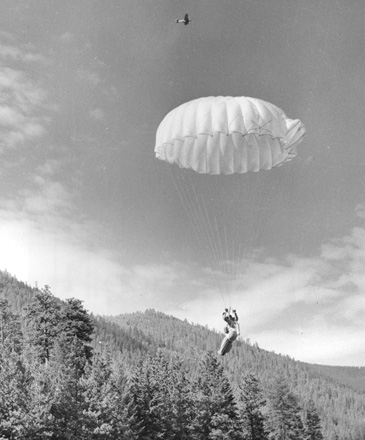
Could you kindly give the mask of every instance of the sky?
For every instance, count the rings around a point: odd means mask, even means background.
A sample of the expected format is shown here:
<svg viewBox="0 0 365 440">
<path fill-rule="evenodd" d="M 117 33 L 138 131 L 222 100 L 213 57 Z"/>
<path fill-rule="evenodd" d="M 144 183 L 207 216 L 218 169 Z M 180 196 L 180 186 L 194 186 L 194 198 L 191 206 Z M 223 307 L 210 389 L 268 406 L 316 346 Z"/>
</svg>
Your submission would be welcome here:
<svg viewBox="0 0 365 440">
<path fill-rule="evenodd" d="M 114 315 L 152 308 L 221 331 L 224 323 L 220 315 L 226 306 L 238 309 L 242 338 L 269 350 L 306 362 L 333 365 L 365 366 L 365 150 L 364 146 L 365 72 L 365 3 L 361 0 L 199 0 L 63 0 L 2 0 L 0 12 L 0 268 L 32 286 L 49 286 L 56 297 L 82 299 L 86 309 L 95 314 Z M 242 176 L 204 176 L 169 165 L 154 158 L 156 128 L 165 115 L 180 104 L 203 96 L 252 96 L 278 105 L 291 119 L 300 119 L 308 130 L 295 159 L 274 170 Z M 206 212 L 198 231 L 190 222 L 193 208 Z M 187 207 L 179 196 L 191 194 L 192 187 L 198 196 Z M 174 23 L 188 12 L 192 22 L 187 26 Z"/>
</svg>

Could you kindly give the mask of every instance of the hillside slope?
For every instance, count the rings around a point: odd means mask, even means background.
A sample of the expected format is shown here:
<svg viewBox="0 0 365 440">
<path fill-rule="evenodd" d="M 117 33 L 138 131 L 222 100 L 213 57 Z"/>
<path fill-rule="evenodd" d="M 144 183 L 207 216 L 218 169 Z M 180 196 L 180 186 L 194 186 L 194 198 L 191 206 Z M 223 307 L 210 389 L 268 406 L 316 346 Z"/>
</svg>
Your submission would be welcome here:
<svg viewBox="0 0 365 440">
<path fill-rule="evenodd" d="M 287 356 L 280 355 L 260 349 L 257 345 L 242 341 L 237 341 L 229 355 L 223 358 L 219 358 L 231 383 L 236 386 L 247 372 L 253 373 L 261 382 L 264 388 L 269 388 L 273 378 L 279 374 L 286 377 L 292 391 L 305 403 L 311 399 L 315 402 L 323 422 L 325 438 L 331 440 L 335 434 L 347 434 L 339 437 L 347 440 L 360 440 L 364 438 L 365 426 L 365 397 L 363 380 L 365 368 L 341 367 L 331 367 L 308 364 L 296 361 Z M 171 358 L 177 355 L 181 358 L 192 376 L 196 373 L 199 362 L 207 351 L 216 352 L 223 336 L 200 325 L 192 324 L 153 310 L 148 310 L 143 313 L 139 312 L 110 317 L 92 316 L 95 328 L 92 344 L 96 352 L 107 352 L 115 360 L 122 361 L 129 372 L 133 373 L 136 365 L 150 354 L 154 354 L 161 348 L 167 357 Z M 0 272 L 0 298 L 6 298 L 16 313 L 22 316 L 33 295 L 39 290 L 19 281 L 6 272 Z"/>
<path fill-rule="evenodd" d="M 267 351 L 243 341 L 237 341 L 229 355 L 220 359 L 231 382 L 236 386 L 245 373 L 250 372 L 259 378 L 264 388 L 269 389 L 274 376 L 283 375 L 288 379 L 292 391 L 299 396 L 303 403 L 313 400 L 317 407 L 324 423 L 324 431 L 330 439 L 335 424 L 339 432 L 348 433 L 348 438 L 361 439 L 358 435 L 364 427 L 365 407 L 365 396 L 362 383 L 360 389 L 355 389 L 356 381 L 351 379 L 358 369 L 347 367 L 341 370 L 342 374 L 335 374 L 331 367 L 321 367 L 296 361 L 287 356 L 279 355 Z M 151 342 L 145 346 L 146 352 L 153 352 L 157 347 L 165 349 L 168 355 L 178 354 L 184 360 L 192 374 L 196 371 L 199 361 L 207 350 L 216 352 L 223 336 L 200 325 L 193 325 L 189 323 L 153 310 L 148 310 L 143 313 L 126 314 L 113 317 L 104 317 L 105 321 L 119 326 L 122 331 L 126 331 L 142 342 L 147 340 Z"/>
<path fill-rule="evenodd" d="M 332 379 L 336 381 L 341 384 L 345 385 L 351 388 L 356 391 L 365 393 L 365 367 L 357 367 L 335 366 L 330 366 L 315 364 L 306 364 L 311 370 L 316 372 L 324 376 Z"/>
</svg>

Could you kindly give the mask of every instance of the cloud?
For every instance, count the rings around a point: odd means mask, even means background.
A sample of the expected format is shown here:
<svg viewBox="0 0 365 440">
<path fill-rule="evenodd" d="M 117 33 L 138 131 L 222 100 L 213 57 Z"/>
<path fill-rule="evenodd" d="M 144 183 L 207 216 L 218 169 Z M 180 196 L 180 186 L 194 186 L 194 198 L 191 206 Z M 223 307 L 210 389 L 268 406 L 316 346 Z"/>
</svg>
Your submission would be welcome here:
<svg viewBox="0 0 365 440">
<path fill-rule="evenodd" d="M 54 175 L 62 170 L 62 165 L 61 161 L 54 159 L 47 159 L 43 164 L 39 164 L 37 168 L 37 172 L 42 176 L 54 176 Z"/>
<path fill-rule="evenodd" d="M 50 100 L 47 92 L 38 79 L 34 79 L 33 72 L 38 73 L 38 68 L 42 69 L 51 64 L 50 60 L 36 50 L 32 44 L 16 44 L 16 40 L 13 36 L 2 33 L 0 38 L 8 42 L 4 44 L 0 43 L 0 127 L 2 134 L 0 141 L 0 153 L 12 148 L 26 145 L 31 146 L 37 141 L 44 136 L 51 121 L 52 116 L 57 108 Z"/>
<path fill-rule="evenodd" d="M 260 341 L 259 345 L 268 350 L 283 354 L 305 362 L 332 365 L 351 365 L 356 366 L 363 365 L 365 356 L 363 342 L 364 333 L 355 328 L 336 325 L 330 325 L 326 322 L 316 320 L 307 325 L 286 331 L 278 330 L 263 331 L 259 334 L 253 336 L 258 338 Z"/>
<path fill-rule="evenodd" d="M 41 286 L 46 284 L 50 285 L 54 293 L 61 298 L 77 297 L 84 300 L 88 306 L 96 313 L 103 304 L 103 299 L 109 302 L 120 286 L 119 280 L 120 274 L 119 266 L 104 249 L 89 249 L 86 243 L 81 243 L 77 231 L 82 225 L 81 223 L 66 230 L 61 225 L 57 227 L 40 227 L 39 223 L 30 218 L 19 215 L 0 212 L 0 238 L 2 245 L 0 253 L 0 266 L 33 286 L 36 282 Z M 86 228 L 90 229 L 90 225 L 85 225 Z"/>
<path fill-rule="evenodd" d="M 5 269 L 30 285 L 50 285 L 52 292 L 61 299 L 76 297 L 83 300 L 87 309 L 97 314 L 108 314 L 130 312 L 147 308 L 154 308 L 162 310 L 170 303 L 176 304 L 176 299 L 172 293 L 182 281 L 182 268 L 154 264 L 148 265 L 128 265 L 123 262 L 121 255 L 107 249 L 102 245 L 104 232 L 98 225 L 86 220 L 64 215 L 63 208 L 60 204 L 59 185 L 50 185 L 58 190 L 40 192 L 35 202 L 34 196 L 25 195 L 22 205 L 17 209 L 8 205 L 0 211 L 0 269 Z M 64 188 L 61 192 L 61 200 L 65 193 Z"/>
<path fill-rule="evenodd" d="M 168 311 L 181 318 L 188 317 L 194 322 L 200 322 L 214 328 L 221 325 L 217 311 L 228 305 L 234 306 L 239 312 L 243 337 L 258 342 L 261 347 L 292 356 L 302 361 L 332 364 L 360 365 L 365 363 L 365 351 L 363 345 L 365 326 L 363 318 L 365 310 L 365 228 L 355 226 L 349 234 L 323 245 L 316 256 L 308 258 L 292 255 L 280 260 L 266 258 L 246 262 L 242 265 L 245 269 L 237 281 L 237 289 L 228 295 L 214 287 L 209 290 L 198 291 L 198 295 L 189 299 L 178 309 Z"/>
<path fill-rule="evenodd" d="M 153 308 L 189 321 L 219 329 L 222 325 L 219 312 L 225 307 L 231 305 L 238 309 L 240 318 L 242 337 L 257 341 L 262 348 L 289 355 L 303 361 L 330 364 L 358 365 L 365 362 L 362 346 L 365 329 L 363 321 L 365 299 L 362 294 L 365 283 L 365 229 L 356 226 L 348 235 L 323 245 L 317 255 L 307 259 L 292 254 L 283 259 L 264 258 L 242 262 L 243 272 L 236 281 L 236 289 L 228 294 L 217 288 L 217 280 L 225 276 L 210 270 L 176 262 L 169 264 L 133 264 L 126 261 L 125 256 L 104 247 L 104 231 L 99 225 L 79 216 L 74 199 L 67 187 L 55 179 L 63 171 L 58 161 L 48 161 L 38 167 L 33 179 L 34 188 L 19 192 L 17 202 L 3 201 L 0 213 L 0 266 L 29 284 L 50 285 L 53 292 L 61 298 L 77 297 L 83 300 L 87 309 L 97 314 L 113 314 Z"/>
<path fill-rule="evenodd" d="M 101 243 L 105 233 L 99 225 L 90 221 L 78 208 L 78 182 L 74 175 L 67 181 L 68 166 L 72 160 L 67 148 L 54 150 L 42 140 L 50 129 L 57 107 L 39 81 L 33 79 L 29 63 L 42 63 L 46 60 L 30 46 L 14 45 L 14 38 L 11 45 L 0 45 L 0 127 L 2 132 L 0 150 L 3 154 L 1 170 L 4 183 L 0 197 L 0 268 L 6 268 L 19 278 L 33 285 L 37 281 L 38 285 L 50 284 L 56 294 L 62 298 L 76 296 L 84 300 L 95 311 L 109 309 L 111 297 L 119 295 L 123 286 L 122 279 L 128 272 L 118 262 L 119 256 L 105 249 Z M 97 77 L 81 70 L 80 76 L 95 85 L 99 81 Z M 93 117 L 102 117 L 100 110 Z M 33 151 L 27 154 L 23 147 Z"/>
<path fill-rule="evenodd" d="M 47 94 L 43 89 L 39 87 L 22 71 L 6 67 L 0 67 L 0 126 L 2 130 L 2 136 L 0 142 L 0 151 L 5 149 L 27 144 L 31 145 L 33 141 L 37 140 L 45 134 L 47 125 L 49 124 L 51 107 L 47 99 Z"/>
<path fill-rule="evenodd" d="M 126 272 L 118 262 L 117 255 L 107 250 L 100 243 L 104 240 L 103 229 L 78 213 L 75 196 L 65 184 L 54 179 L 63 167 L 56 161 L 48 161 L 39 166 L 33 177 L 33 184 L 26 189 L 18 191 L 15 199 L 0 199 L 0 269 L 6 269 L 20 279 L 33 285 L 37 282 L 38 286 L 50 285 L 54 293 L 61 298 L 77 297 L 85 301 L 86 306 L 96 313 L 112 310 L 111 301 L 120 294 L 123 285 L 121 281 Z"/>
<path fill-rule="evenodd" d="M 364 204 L 358 204 L 355 211 L 357 226 L 342 238 L 330 241 L 321 247 L 316 254 L 306 258 L 293 254 L 279 259 L 260 255 L 240 263 L 244 270 L 236 277 L 232 291 L 225 292 L 225 275 L 207 268 L 172 262 L 168 264 L 137 264 L 128 260 L 127 253 L 116 252 L 108 243 L 103 225 L 91 221 L 82 211 L 79 189 L 74 170 L 81 174 L 82 162 L 75 159 L 79 144 L 92 145 L 93 133 L 87 124 L 81 131 L 83 121 L 104 121 L 105 115 L 100 102 L 79 99 L 85 105 L 86 119 L 75 111 L 69 132 L 60 134 L 65 114 L 55 113 L 58 109 L 40 81 L 34 81 L 31 68 L 36 64 L 43 65 L 48 61 L 31 46 L 15 45 L 15 39 L 7 38 L 7 44 L 0 45 L 0 125 L 2 132 L 0 152 L 11 154 L 13 162 L 3 160 L 2 171 L 7 167 L 10 177 L 6 190 L 2 188 L 0 203 L 0 267 L 33 285 L 50 285 L 53 292 L 61 298 L 77 297 L 84 300 L 86 308 L 95 313 L 112 314 L 154 308 L 190 321 L 208 325 L 212 328 L 221 328 L 223 323 L 220 317 L 221 310 L 228 305 L 235 306 L 239 313 L 243 337 L 258 342 L 260 346 L 312 362 L 335 363 L 345 358 L 348 364 L 365 363 L 365 356 L 361 351 L 365 328 L 363 323 L 365 275 L 365 230 L 362 223 L 365 216 Z M 109 69 L 107 65 L 95 59 L 92 69 L 78 68 L 75 78 L 79 89 L 84 83 L 88 92 L 102 83 L 106 88 Z M 67 145 L 68 135 L 72 134 L 78 141 L 57 150 L 57 156 L 44 141 L 48 134 L 62 137 L 62 144 Z M 14 154 L 15 148 L 33 150 L 37 144 L 37 154 Z M 76 42 L 72 33 L 65 33 L 60 38 L 65 44 Z M 60 116 L 59 124 L 51 133 L 54 115 Z M 88 148 L 88 154 L 93 154 L 93 148 Z M 66 99 L 65 109 L 69 109 Z M 115 93 L 108 97 L 115 98 Z"/>
<path fill-rule="evenodd" d="M 361 204 L 357 204 L 357 206 L 355 208 L 355 213 L 359 218 L 364 219 L 365 219 L 365 206 Z"/>
<path fill-rule="evenodd" d="M 13 46 L 4 44 L 0 44 L 0 59 L 7 61 L 14 61 L 28 63 L 41 63 L 46 64 L 48 63 L 48 59 L 42 55 L 36 52 L 31 45 L 27 45 Z"/>
</svg>

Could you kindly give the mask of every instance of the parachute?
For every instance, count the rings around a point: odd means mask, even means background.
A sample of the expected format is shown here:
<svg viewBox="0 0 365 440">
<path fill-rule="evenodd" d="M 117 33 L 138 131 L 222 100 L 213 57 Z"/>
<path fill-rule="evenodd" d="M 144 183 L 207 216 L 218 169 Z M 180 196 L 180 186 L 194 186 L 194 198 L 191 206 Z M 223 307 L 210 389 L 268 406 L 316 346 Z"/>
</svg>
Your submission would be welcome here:
<svg viewBox="0 0 365 440">
<path fill-rule="evenodd" d="M 168 113 L 158 127 L 156 137 L 155 154 L 158 159 L 205 174 L 228 174 L 254 172 L 261 170 L 268 170 L 292 159 L 297 155 L 297 146 L 302 140 L 305 134 L 305 128 L 299 119 L 294 120 L 287 118 L 284 112 L 274 105 L 259 99 L 244 97 L 225 97 L 220 96 L 200 98 L 183 104 Z"/>
<path fill-rule="evenodd" d="M 185 103 L 170 111 L 164 118 L 157 129 L 155 151 L 156 158 L 169 164 L 170 174 L 195 235 L 195 239 L 199 252 L 205 252 L 206 260 L 215 276 L 223 299 L 226 306 L 225 297 L 236 291 L 242 281 L 240 275 L 244 269 L 249 254 L 252 256 L 258 243 L 258 238 L 265 222 L 265 215 L 275 204 L 274 197 L 280 197 L 280 191 L 276 191 L 272 183 L 265 188 L 265 178 L 261 179 L 261 170 L 270 170 L 292 160 L 297 154 L 297 147 L 305 135 L 305 128 L 299 119 L 290 120 L 281 109 L 268 102 L 250 97 L 211 96 L 197 99 Z M 232 201 L 232 206 L 222 205 Z M 270 199 L 270 191 L 275 195 Z"/>
</svg>

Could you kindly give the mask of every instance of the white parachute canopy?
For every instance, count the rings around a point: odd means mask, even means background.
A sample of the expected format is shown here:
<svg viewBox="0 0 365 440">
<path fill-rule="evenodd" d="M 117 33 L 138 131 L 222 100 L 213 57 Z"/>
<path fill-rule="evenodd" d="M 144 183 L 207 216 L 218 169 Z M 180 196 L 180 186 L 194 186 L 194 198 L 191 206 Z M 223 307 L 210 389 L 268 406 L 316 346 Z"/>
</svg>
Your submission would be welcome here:
<svg viewBox="0 0 365 440">
<path fill-rule="evenodd" d="M 172 166 L 167 167 L 192 229 L 199 254 L 203 254 L 215 277 L 215 284 L 219 289 L 224 303 L 231 301 L 230 296 L 239 290 L 247 263 L 253 259 L 261 244 L 260 240 L 264 233 L 270 217 L 274 218 L 286 187 L 279 175 L 274 185 L 270 178 L 271 173 L 252 173 L 277 167 L 297 156 L 297 145 L 302 141 L 305 134 L 305 128 L 299 119 L 289 119 L 281 109 L 272 104 L 259 99 L 244 97 L 227 97 L 219 96 L 199 98 L 183 104 L 168 113 L 159 125 L 156 135 L 155 153 L 157 158 L 169 164 L 177 164 L 182 170 L 173 170 Z"/>
<path fill-rule="evenodd" d="M 244 173 L 251 171 L 268 170 L 294 158 L 297 154 L 297 146 L 302 140 L 305 134 L 305 128 L 299 119 L 289 119 L 281 109 L 272 104 L 259 99 L 247 97 L 227 97 L 219 96 L 199 98 L 183 104 L 168 113 L 159 125 L 156 136 L 155 154 L 157 158 L 180 167 L 190 169 L 203 174 L 225 174 Z"/>
</svg>

